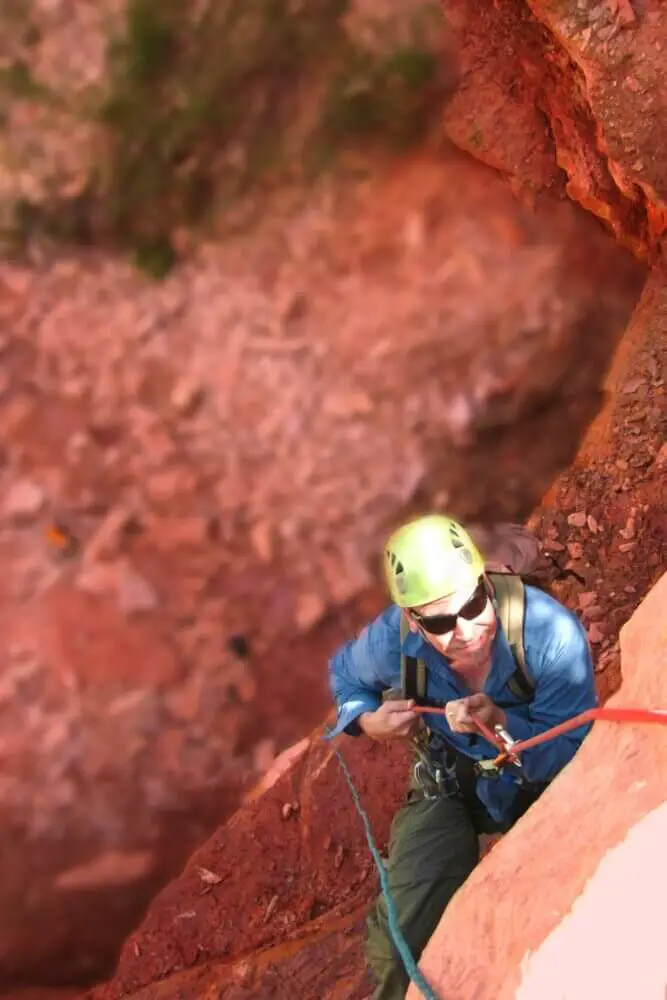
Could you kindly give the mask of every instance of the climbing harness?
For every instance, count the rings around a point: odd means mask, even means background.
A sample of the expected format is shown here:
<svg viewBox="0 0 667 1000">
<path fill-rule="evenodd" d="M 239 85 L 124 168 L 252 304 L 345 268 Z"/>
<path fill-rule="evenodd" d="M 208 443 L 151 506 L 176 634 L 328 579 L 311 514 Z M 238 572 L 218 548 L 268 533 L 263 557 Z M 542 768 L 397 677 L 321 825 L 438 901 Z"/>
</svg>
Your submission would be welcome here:
<svg viewBox="0 0 667 1000">
<path fill-rule="evenodd" d="M 481 735 L 499 750 L 498 757 L 485 763 L 499 771 L 507 763 L 513 763 L 519 754 L 589 722 L 602 721 L 625 724 L 654 724 L 667 725 L 667 711 L 636 708 L 610 708 L 602 707 L 588 710 L 525 741 L 514 741 L 502 727 L 496 727 L 493 733 L 479 718 L 474 721 Z M 339 750 L 334 747 L 333 751 L 339 762 L 352 797 L 356 810 L 363 822 L 367 843 L 379 873 L 381 888 L 387 907 L 389 932 L 410 979 L 417 986 L 425 1000 L 441 1000 L 425 978 L 414 959 L 400 928 L 396 907 L 389 885 L 387 870 L 374 840 L 368 815 L 364 809 L 348 768 Z M 445 709 L 420 706 L 415 710 L 420 713 L 433 712 L 444 714 Z M 331 735 L 332 730 L 327 730 L 324 738 Z"/>
<path fill-rule="evenodd" d="M 518 703 L 528 703 L 534 695 L 534 683 L 527 669 L 523 637 L 523 629 L 525 613 L 525 582 L 519 574 L 504 572 L 488 572 L 486 577 L 499 620 L 515 661 L 515 670 L 506 683 L 508 688 Z M 448 745 L 423 723 L 411 739 L 417 758 L 414 771 L 415 780 L 427 799 L 432 799 L 440 794 L 453 795 L 458 789 L 455 761 L 442 762 L 439 758 Z M 409 656 L 401 651 L 401 687 L 383 692 L 383 700 L 400 698 L 415 701 L 419 711 L 443 714 L 445 702 L 428 696 L 428 672 L 424 660 Z M 496 779 L 500 777 L 500 768 L 491 761 L 475 761 L 473 767 L 477 776 Z M 510 747 L 511 739 L 506 732 L 500 745 L 487 730 L 481 734 L 502 752 Z M 401 647 L 410 631 L 406 617 L 402 613 L 400 621 Z"/>
</svg>

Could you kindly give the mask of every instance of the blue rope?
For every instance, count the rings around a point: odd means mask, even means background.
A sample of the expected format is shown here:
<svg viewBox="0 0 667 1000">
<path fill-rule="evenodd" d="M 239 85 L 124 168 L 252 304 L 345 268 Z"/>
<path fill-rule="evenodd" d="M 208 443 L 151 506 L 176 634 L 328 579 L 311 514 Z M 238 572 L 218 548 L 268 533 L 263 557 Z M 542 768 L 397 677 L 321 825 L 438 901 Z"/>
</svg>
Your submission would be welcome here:
<svg viewBox="0 0 667 1000">
<path fill-rule="evenodd" d="M 390 888 L 386 869 L 373 837 L 369 818 L 362 805 L 359 796 L 348 768 L 339 750 L 332 746 L 333 751 L 339 762 L 350 791 L 356 809 L 364 824 L 367 843 L 378 870 L 382 891 L 387 905 L 389 930 L 395 946 L 401 958 L 410 979 L 419 989 L 425 1000 L 440 1000 L 419 969 L 401 932 L 397 910 Z"/>
</svg>

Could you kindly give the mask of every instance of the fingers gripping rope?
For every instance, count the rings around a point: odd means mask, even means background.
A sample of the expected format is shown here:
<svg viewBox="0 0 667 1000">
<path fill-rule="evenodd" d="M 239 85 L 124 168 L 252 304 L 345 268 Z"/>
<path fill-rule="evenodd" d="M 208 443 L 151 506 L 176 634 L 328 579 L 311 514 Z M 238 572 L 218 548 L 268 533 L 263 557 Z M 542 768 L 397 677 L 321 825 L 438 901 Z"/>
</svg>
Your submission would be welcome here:
<svg viewBox="0 0 667 1000">
<path fill-rule="evenodd" d="M 526 740 L 517 742 L 511 747 L 513 756 L 553 739 L 567 732 L 591 722 L 598 721 L 631 724 L 652 724 L 667 725 L 667 711 L 636 708 L 597 707 L 586 711 Z M 481 721 L 473 717 L 474 722 L 485 739 L 501 751 L 493 763 L 500 765 L 507 761 L 508 755 L 497 739 Z M 414 709 L 418 714 L 446 714 L 446 709 L 426 708 L 419 706 Z"/>
<path fill-rule="evenodd" d="M 373 837 L 369 818 L 362 805 L 359 796 L 348 768 L 340 752 L 333 748 L 344 775 L 356 809 L 364 825 L 367 843 L 379 873 L 381 887 L 387 906 L 389 931 L 410 979 L 417 986 L 425 1000 L 442 1000 L 431 987 L 419 969 L 404 938 L 400 928 L 397 910 L 390 888 L 386 869 Z"/>
</svg>

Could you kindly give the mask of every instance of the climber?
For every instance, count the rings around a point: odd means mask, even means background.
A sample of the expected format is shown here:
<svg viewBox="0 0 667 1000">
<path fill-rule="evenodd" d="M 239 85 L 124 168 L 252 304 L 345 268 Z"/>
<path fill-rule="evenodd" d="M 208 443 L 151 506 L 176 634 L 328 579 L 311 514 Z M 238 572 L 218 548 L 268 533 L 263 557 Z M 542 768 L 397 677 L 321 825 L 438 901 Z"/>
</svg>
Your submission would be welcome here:
<svg viewBox="0 0 667 1000">
<path fill-rule="evenodd" d="M 387 542 L 384 560 L 385 574 L 393 604 L 334 654 L 329 665 L 330 681 L 338 711 L 332 734 L 365 735 L 376 741 L 410 737 L 417 757 L 406 801 L 393 820 L 386 869 L 402 932 L 417 961 L 450 900 L 479 861 L 479 834 L 506 833 L 574 755 L 590 728 L 590 723 L 521 754 L 520 763 L 485 772 L 480 762 L 497 756 L 497 750 L 478 733 L 473 715 L 491 728 L 499 724 L 516 740 L 524 740 L 597 705 L 592 659 L 586 633 L 576 616 L 541 588 L 492 573 L 468 531 L 450 517 L 429 514 L 400 527 Z M 410 981 L 389 933 L 386 900 L 381 895 L 367 921 L 366 956 L 378 984 L 372 1000 L 397 1000 L 404 997 Z M 445 706 L 446 715 L 414 712 L 417 703 L 427 707 Z M 480 900 L 482 906 L 493 906 L 493 900 Z"/>
</svg>

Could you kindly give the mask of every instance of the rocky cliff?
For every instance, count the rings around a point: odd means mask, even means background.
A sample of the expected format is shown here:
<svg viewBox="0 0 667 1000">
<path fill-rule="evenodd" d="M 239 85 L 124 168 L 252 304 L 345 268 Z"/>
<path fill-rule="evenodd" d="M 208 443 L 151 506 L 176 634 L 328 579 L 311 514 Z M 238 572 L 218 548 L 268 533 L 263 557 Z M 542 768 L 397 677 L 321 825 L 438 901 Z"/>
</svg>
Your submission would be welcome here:
<svg viewBox="0 0 667 1000">
<path fill-rule="evenodd" d="M 657 259 L 667 225 L 667 177 L 662 146 L 667 99 L 663 69 L 666 40 L 664 10 L 658 0 L 605 0 L 595 3 L 561 0 L 513 0 L 489 5 L 480 0 L 443 0 L 442 6 L 457 42 L 462 80 L 444 114 L 445 131 L 456 144 L 509 176 L 517 188 L 529 192 L 564 181 L 566 194 L 602 220 L 622 243 L 644 259 Z"/>
<path fill-rule="evenodd" d="M 424 969 L 444 998 L 551 996 L 598 996 L 596 982 L 604 983 L 604 996 L 625 997 L 630 973 L 636 976 L 633 995 L 650 1000 L 664 971 L 652 949 L 650 902 L 658 896 L 664 873 L 658 848 L 665 788 L 658 763 L 667 737 L 660 727 L 621 727 L 599 722 L 581 752 L 545 795 L 483 861 L 448 912 L 424 958 Z M 339 765 L 319 730 L 278 759 L 241 810 L 192 857 L 183 874 L 157 897 L 141 927 L 126 941 L 115 977 L 87 1000 L 110 1000 L 131 994 L 148 999 L 215 995 L 231 999 L 298 996 L 314 1000 L 364 1000 L 373 990 L 362 963 L 363 917 L 378 888 L 374 865 Z M 664 708 L 667 704 L 663 669 L 667 531 L 664 375 L 667 371 L 667 295 L 663 276 L 657 274 L 648 285 L 629 332 L 634 349 L 616 356 L 609 383 L 618 387 L 611 406 L 592 429 L 571 469 L 557 480 L 532 520 L 553 551 L 566 550 L 582 580 L 557 584 L 561 598 L 577 609 L 590 633 L 601 699 L 616 691 L 610 704 Z M 406 748 L 341 737 L 336 742 L 350 768 L 382 852 L 386 850 L 390 819 L 404 794 L 409 756 Z M 632 934 L 648 960 L 631 971 L 619 942 L 617 964 L 607 963 L 608 942 Z M 630 908 L 620 913 L 611 901 L 627 897 L 633 882 Z M 653 867 L 640 876 L 648 843 Z M 551 887 L 553 905 L 545 906 L 547 886 Z"/>
<path fill-rule="evenodd" d="M 158 286 L 104 250 L 66 250 L 40 238 L 24 260 L 0 264 L 1 380 L 2 599 L 0 911 L 0 985 L 85 982 L 111 973 L 122 940 L 138 922 L 148 902 L 237 804 L 275 755 L 317 724 L 329 706 L 323 668 L 328 651 L 381 606 L 376 555 L 386 527 L 420 505 L 446 505 L 467 519 L 525 518 L 561 475 L 534 518 L 550 549 L 585 581 L 559 584 L 564 598 L 580 608 L 596 651 L 603 696 L 619 686 L 617 633 L 657 577 L 665 558 L 664 448 L 665 410 L 662 128 L 666 101 L 659 54 L 667 36 L 666 15 L 652 4 L 486 3 L 460 0 L 443 5 L 458 62 L 459 83 L 429 142 L 410 156 L 367 161 L 365 177 L 329 178 L 297 203 L 276 201 L 253 230 L 189 249 L 184 262 Z M 153 906 L 144 929 L 125 946 L 114 990 L 177 988 L 169 974 L 214 978 L 251 953 L 248 977 L 275 976 L 273 956 L 289 958 L 303 978 L 303 997 L 321 998 L 317 955 L 332 952 L 327 974 L 347 998 L 334 937 L 359 918 L 375 887 L 360 833 L 349 813 L 349 838 L 332 830 L 306 844 L 297 784 L 314 768 L 321 805 L 346 791 L 317 743 L 271 799 L 257 800 L 221 831 L 230 873 L 221 875 L 218 855 L 200 861 Z M 50 29 L 33 47 L 40 72 L 71 64 L 53 56 L 84 14 L 92 54 L 101 30 L 85 4 L 41 9 Z M 379 800 L 370 769 L 388 767 L 374 750 L 356 746 L 350 752 L 381 837 L 401 791 L 399 774 Z M 290 833 L 295 857 L 265 871 L 236 844 L 250 844 L 271 800 L 279 842 Z M 350 931 L 349 990 L 364 990 L 356 932 Z M 342 911 L 337 901 L 348 858 L 355 858 Z M 602 406 L 582 450 L 578 442 Z M 26 96 L 16 105 L 28 126 Z M 246 930 L 235 917 L 249 906 Z M 177 900 L 165 917 L 162 898 Z M 202 892 L 206 911 L 189 897 Z"/>
</svg>

